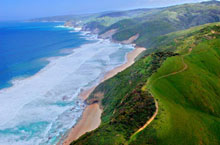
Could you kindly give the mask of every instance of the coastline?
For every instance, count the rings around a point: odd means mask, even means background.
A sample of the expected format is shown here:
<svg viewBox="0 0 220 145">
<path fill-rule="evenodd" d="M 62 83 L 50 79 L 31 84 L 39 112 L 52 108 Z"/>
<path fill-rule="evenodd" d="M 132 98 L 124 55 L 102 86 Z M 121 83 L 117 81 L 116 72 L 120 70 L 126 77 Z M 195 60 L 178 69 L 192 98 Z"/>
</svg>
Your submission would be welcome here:
<svg viewBox="0 0 220 145">
<path fill-rule="evenodd" d="M 80 137 L 86 133 L 96 129 L 97 128 L 98 128 L 101 123 L 101 117 L 102 111 L 98 103 L 90 105 L 88 105 L 84 111 L 82 116 L 81 118 L 74 127 L 73 127 L 65 138 L 62 144 L 65 145 L 69 145 L 72 141 L 76 140 Z M 120 72 L 131 66 L 135 61 L 135 58 L 145 50 L 147 49 L 145 48 L 136 46 L 135 49 L 128 53 L 126 57 L 127 57 L 127 60 L 123 65 L 119 66 L 112 70 L 108 72 L 100 82 L 99 84 L 113 77 Z M 82 92 L 83 93 L 79 96 L 82 100 L 86 100 L 96 87 L 97 86 L 95 86 L 86 91 Z"/>
<path fill-rule="evenodd" d="M 94 72 L 94 74 L 91 73 L 93 68 L 91 64 L 93 64 L 93 60 L 103 60 L 107 64 L 113 60 L 114 60 L 111 67 L 117 67 L 119 62 L 121 63 L 126 63 L 127 59 L 124 59 L 128 54 L 128 51 L 131 51 L 135 48 L 130 46 L 132 45 L 124 46 L 120 44 L 112 44 L 111 40 L 98 38 L 94 35 L 83 31 L 79 31 L 79 36 L 89 40 L 97 40 L 92 43 L 84 43 L 78 47 L 60 49 L 65 51 L 68 50 L 67 54 L 60 56 L 44 57 L 39 59 L 39 61 L 44 61 L 49 62 L 35 74 L 24 78 L 24 79 L 16 78 L 12 87 L 0 91 L 0 95 L 7 99 L 2 100 L 1 110 L 0 112 L 4 112 L 0 125 L 3 124 L 18 114 L 27 116 L 15 120 L 15 126 L 19 126 L 21 124 L 19 120 L 26 121 L 26 117 L 32 118 L 32 113 L 36 111 L 36 115 L 34 117 L 33 122 L 39 118 L 49 123 L 53 123 L 54 125 L 42 128 L 38 127 L 39 130 L 46 130 L 41 137 L 40 135 L 38 140 L 38 135 L 36 140 L 29 140 L 30 144 L 34 144 L 38 141 L 44 143 L 55 144 L 60 141 L 60 138 L 65 139 L 66 136 L 60 136 L 61 133 L 67 135 L 67 131 L 70 131 L 74 124 L 76 124 L 82 117 L 85 107 L 82 99 L 78 98 L 80 93 L 82 98 L 87 96 L 91 93 L 83 91 L 87 86 L 87 84 L 97 78 L 96 76 L 100 77 L 93 82 L 95 87 L 104 76 L 104 70 L 102 73 Z M 94 118 L 100 118 L 101 114 L 98 104 L 90 106 L 89 105 L 84 113 L 89 112 L 86 116 L 87 120 L 91 120 Z M 123 60 L 111 59 L 113 58 L 106 59 L 106 54 L 113 54 L 116 53 L 121 53 L 115 58 L 122 58 L 123 56 Z M 86 121 L 89 123 L 85 129 L 80 129 L 83 130 L 90 131 L 88 128 L 92 126 L 99 126 L 100 122 L 95 122 L 91 125 L 92 121 Z M 83 68 L 87 69 L 84 75 L 78 68 L 83 64 L 84 64 Z M 105 70 L 106 65 L 100 65 L 100 69 Z M 23 137 L 26 134 L 16 134 L 14 135 Z M 22 128 L 13 127 L 17 130 L 22 131 Z M 88 117 L 91 112 L 94 112 L 90 119 Z M 123 48 L 125 51 L 118 51 L 119 48 Z M 85 64 L 86 61 L 91 61 L 92 63 Z M 36 130 L 31 130 L 35 136 Z M 7 109 L 8 104 L 10 104 L 10 110 Z M 11 136 L 6 136 L 11 139 L 15 139 Z M 85 76 L 90 76 L 83 79 L 80 78 Z M 24 144 L 22 140 L 20 140 L 20 144 Z M 93 115 L 100 115 L 100 116 L 93 117 Z M 29 128 L 28 124 L 24 127 Z M 71 34 L 69 30 L 66 33 Z M 73 73 L 78 77 L 74 77 Z M 81 91 L 85 93 L 81 95 Z M 45 104 L 42 107 L 41 103 Z M 44 113 L 37 113 L 41 111 Z M 80 135 L 85 133 L 81 132 Z"/>
</svg>

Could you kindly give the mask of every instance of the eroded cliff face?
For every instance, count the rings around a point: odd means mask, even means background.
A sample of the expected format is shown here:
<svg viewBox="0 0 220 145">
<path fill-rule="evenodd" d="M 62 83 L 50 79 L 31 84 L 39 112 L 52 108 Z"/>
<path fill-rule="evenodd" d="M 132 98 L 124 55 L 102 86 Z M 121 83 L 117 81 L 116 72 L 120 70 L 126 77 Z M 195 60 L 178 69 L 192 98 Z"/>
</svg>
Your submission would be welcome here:
<svg viewBox="0 0 220 145">
<path fill-rule="evenodd" d="M 137 34 L 131 37 L 127 40 L 121 41 L 122 44 L 131 44 L 135 42 L 139 37 L 139 34 Z"/>
<path fill-rule="evenodd" d="M 117 34 L 117 29 L 112 29 L 108 31 L 103 34 L 102 34 L 98 37 L 105 39 L 112 39 L 112 37 L 116 32 Z"/>
</svg>

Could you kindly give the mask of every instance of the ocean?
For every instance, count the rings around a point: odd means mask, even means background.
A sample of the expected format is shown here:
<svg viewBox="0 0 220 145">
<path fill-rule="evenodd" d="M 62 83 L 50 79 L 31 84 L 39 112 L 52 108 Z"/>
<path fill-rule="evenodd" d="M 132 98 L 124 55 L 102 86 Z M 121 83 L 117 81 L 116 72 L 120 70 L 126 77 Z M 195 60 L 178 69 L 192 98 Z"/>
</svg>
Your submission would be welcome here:
<svg viewBox="0 0 220 145">
<path fill-rule="evenodd" d="M 62 22 L 51 23 L 47 22 L 1 22 L 0 25 L 0 111 L 0 145 L 51 145 L 55 144 L 68 132 L 71 127 L 75 125 L 81 116 L 86 106 L 78 97 L 81 92 L 93 86 L 97 85 L 107 72 L 126 62 L 126 54 L 134 49 L 132 45 L 124 45 L 112 43 L 108 40 L 97 39 L 97 37 L 86 32 L 81 32 L 69 27 L 64 27 Z"/>
</svg>

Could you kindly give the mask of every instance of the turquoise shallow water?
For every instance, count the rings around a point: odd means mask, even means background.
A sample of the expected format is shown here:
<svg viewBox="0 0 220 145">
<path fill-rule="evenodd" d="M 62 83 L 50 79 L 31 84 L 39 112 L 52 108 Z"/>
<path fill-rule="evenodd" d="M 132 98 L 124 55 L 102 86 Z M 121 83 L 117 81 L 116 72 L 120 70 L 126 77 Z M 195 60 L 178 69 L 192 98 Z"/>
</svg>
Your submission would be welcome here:
<svg viewBox="0 0 220 145">
<path fill-rule="evenodd" d="M 86 105 L 76 97 L 83 91 L 92 86 L 97 85 L 106 72 L 124 63 L 126 54 L 134 48 L 129 45 L 114 44 L 106 40 L 97 39 L 92 35 L 85 35 L 85 33 L 77 32 L 70 28 L 60 27 L 61 23 L 0 23 L 0 57 L 4 61 L 0 61 L 0 80 L 1 84 L 0 97 L 0 145 L 47 145 L 56 144 L 80 118 Z"/>
</svg>

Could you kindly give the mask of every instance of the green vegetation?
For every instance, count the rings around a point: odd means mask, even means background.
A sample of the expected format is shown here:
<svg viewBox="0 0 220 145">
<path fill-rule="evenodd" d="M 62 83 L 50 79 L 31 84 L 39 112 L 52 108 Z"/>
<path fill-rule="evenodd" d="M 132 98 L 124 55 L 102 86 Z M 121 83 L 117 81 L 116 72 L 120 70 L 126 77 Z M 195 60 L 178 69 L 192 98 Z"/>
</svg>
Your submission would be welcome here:
<svg viewBox="0 0 220 145">
<path fill-rule="evenodd" d="M 165 144 L 183 144 L 187 145 L 192 144 L 209 144 L 216 145 L 220 144 L 220 106 L 220 68 L 220 23 L 215 23 L 188 29 L 190 30 L 181 31 L 162 36 L 158 39 L 164 39 L 156 47 L 158 52 L 147 55 L 137 61 L 134 65 L 107 81 L 98 86 L 88 99 L 87 103 L 94 103 L 99 102 L 102 106 L 104 110 L 102 117 L 102 123 L 100 127 L 94 131 L 86 134 L 71 144 L 129 144 L 133 145 L 142 144 Z M 159 105 L 159 111 L 157 116 L 152 123 L 140 132 L 134 134 L 138 129 L 143 126 L 152 115 L 155 110 L 155 104 L 151 94 L 157 101 Z"/>
<path fill-rule="evenodd" d="M 187 144 L 185 145 L 193 144 L 209 144 L 216 145 L 220 143 L 220 106 L 219 108 L 220 100 L 220 48 L 220 26 L 219 23 L 210 25 L 195 31 L 183 31 L 173 34 L 177 36 L 178 41 L 175 41 L 176 51 L 182 55 L 176 57 L 168 58 L 157 72 L 153 74 L 146 84 L 145 89 L 149 89 L 152 94 L 159 102 L 159 113 L 156 120 L 153 121 L 148 127 L 131 139 L 129 143 L 133 145 L 140 144 Z M 174 43 L 173 41 L 165 46 L 171 48 Z M 184 68 L 184 63 L 188 64 L 185 70 Z M 182 62 L 181 56 L 185 62 Z M 174 72 L 178 72 L 180 73 L 172 74 Z M 163 49 L 162 46 L 158 48 Z M 188 51 L 192 49 L 192 52 Z"/>
<path fill-rule="evenodd" d="M 134 42 L 139 46 L 150 48 L 154 48 L 159 36 L 167 34 L 173 32 L 190 28 L 196 26 L 209 23 L 218 22 L 220 21 L 220 2 L 216 1 L 207 2 L 192 4 L 187 4 L 169 7 L 165 8 L 145 9 L 140 9 L 124 11 L 108 12 L 91 14 L 79 15 L 72 15 L 51 17 L 47 18 L 36 19 L 33 21 L 71 21 L 73 24 L 77 23 L 77 26 L 82 26 L 84 30 L 90 31 L 94 33 L 102 34 L 112 29 L 117 29 L 117 33 L 114 34 L 112 38 L 117 41 L 121 41 L 129 39 L 132 36 L 139 34 L 139 38 Z"/>
<path fill-rule="evenodd" d="M 85 30 L 89 30 L 93 32 L 94 32 L 95 28 L 96 30 L 98 29 L 99 31 L 94 33 L 97 33 L 102 34 L 112 29 L 117 29 L 119 30 L 124 29 L 130 26 L 136 25 L 136 20 L 133 20 L 133 18 L 137 18 L 139 17 L 151 15 L 161 11 L 161 9 L 136 9 L 138 10 L 133 10 L 117 12 L 113 12 L 97 15 L 99 16 L 95 16 L 93 15 L 88 19 L 83 20 L 83 27 Z M 94 27 L 93 23 L 97 23 L 96 27 Z"/>
<path fill-rule="evenodd" d="M 143 59 L 139 60 L 136 64 L 125 71 L 120 73 L 113 78 L 99 85 L 91 95 L 87 101 L 89 104 L 96 103 L 101 100 L 101 104 L 104 110 L 102 116 L 102 123 L 100 127 L 96 130 L 92 132 L 88 133 L 83 136 L 78 140 L 71 144 L 100 144 L 123 144 L 127 142 L 132 134 L 136 132 L 140 127 L 142 127 L 153 114 L 155 111 L 155 103 L 153 98 L 149 92 L 141 89 L 149 77 L 159 68 L 163 61 L 165 61 L 167 57 L 173 56 L 178 54 L 168 53 L 161 53 L 163 52 L 149 55 Z"/>
<path fill-rule="evenodd" d="M 115 34 L 113 35 L 113 39 L 120 41 L 126 40 L 130 37 L 136 34 L 138 34 L 141 36 L 135 42 L 137 45 L 142 46 L 149 48 L 151 48 L 155 47 L 156 43 L 155 41 L 158 40 L 159 36 L 180 30 L 187 29 L 191 27 L 214 22 L 219 22 L 220 20 L 220 2 L 203 2 L 205 3 L 189 4 L 182 5 L 170 7 L 158 10 L 157 12 L 151 13 L 146 13 L 146 15 L 142 15 L 141 17 L 130 18 L 130 21 L 132 21 L 136 23 L 133 25 L 129 25 L 129 27 L 127 27 L 121 28 L 119 25 L 119 31 Z M 113 25 L 118 25 L 116 24 L 121 22 L 120 21 L 115 24 Z"/>
<path fill-rule="evenodd" d="M 216 145 L 220 144 L 220 41 L 220 23 L 213 23 L 220 21 L 220 2 L 216 1 L 181 5 L 158 9 L 143 9 L 119 12 L 111 12 L 79 16 L 67 16 L 68 20 L 83 26 L 83 30 L 88 30 L 95 33 L 102 34 L 113 29 L 118 31 L 112 35 L 112 39 L 118 41 L 126 40 L 139 33 L 139 38 L 133 42 L 140 46 L 148 48 L 137 60 L 135 64 L 112 78 L 99 85 L 91 95 L 87 101 L 88 104 L 99 103 L 103 109 L 102 120 L 100 127 L 93 131 L 85 134 L 71 144 L 94 145 L 114 145 L 122 144 L 139 145 L 153 144 L 158 145 Z M 155 99 L 159 105 L 159 110 L 156 118 L 145 128 L 139 132 L 135 132 L 144 125 L 155 112 Z"/>
<path fill-rule="evenodd" d="M 96 33 L 102 34 L 112 29 L 117 29 L 117 33 L 112 36 L 113 40 L 120 41 L 128 40 L 131 37 L 139 33 L 139 38 L 134 42 L 139 46 L 141 46 L 149 48 L 153 48 L 157 45 L 158 39 L 161 35 L 164 35 L 173 32 L 190 28 L 196 26 L 209 23 L 218 22 L 220 21 L 220 2 L 202 2 L 204 3 L 187 4 L 158 9 L 145 9 L 135 10 L 120 12 L 113 12 L 102 15 L 98 17 L 94 17 L 84 22 L 85 23 L 84 28 L 93 32 Z M 94 23 L 96 24 L 94 28 Z"/>
<path fill-rule="evenodd" d="M 162 35 L 158 37 L 155 40 L 152 45 L 152 48 L 147 49 L 142 55 L 143 56 L 149 54 L 153 52 L 168 51 L 175 51 L 177 49 L 181 48 L 182 46 L 183 41 L 189 41 L 193 41 L 194 39 L 183 40 L 187 37 L 188 37 L 192 36 L 195 32 L 196 33 L 200 30 L 206 27 L 213 28 L 212 26 L 217 27 L 214 25 L 218 25 L 220 23 L 208 23 L 210 24 L 200 25 L 202 26 L 193 27 L 189 29 L 183 31 L 175 32 L 170 33 L 165 35 Z M 190 42 L 186 42 L 188 43 Z M 185 45 L 184 47 L 186 47 Z"/>
</svg>

